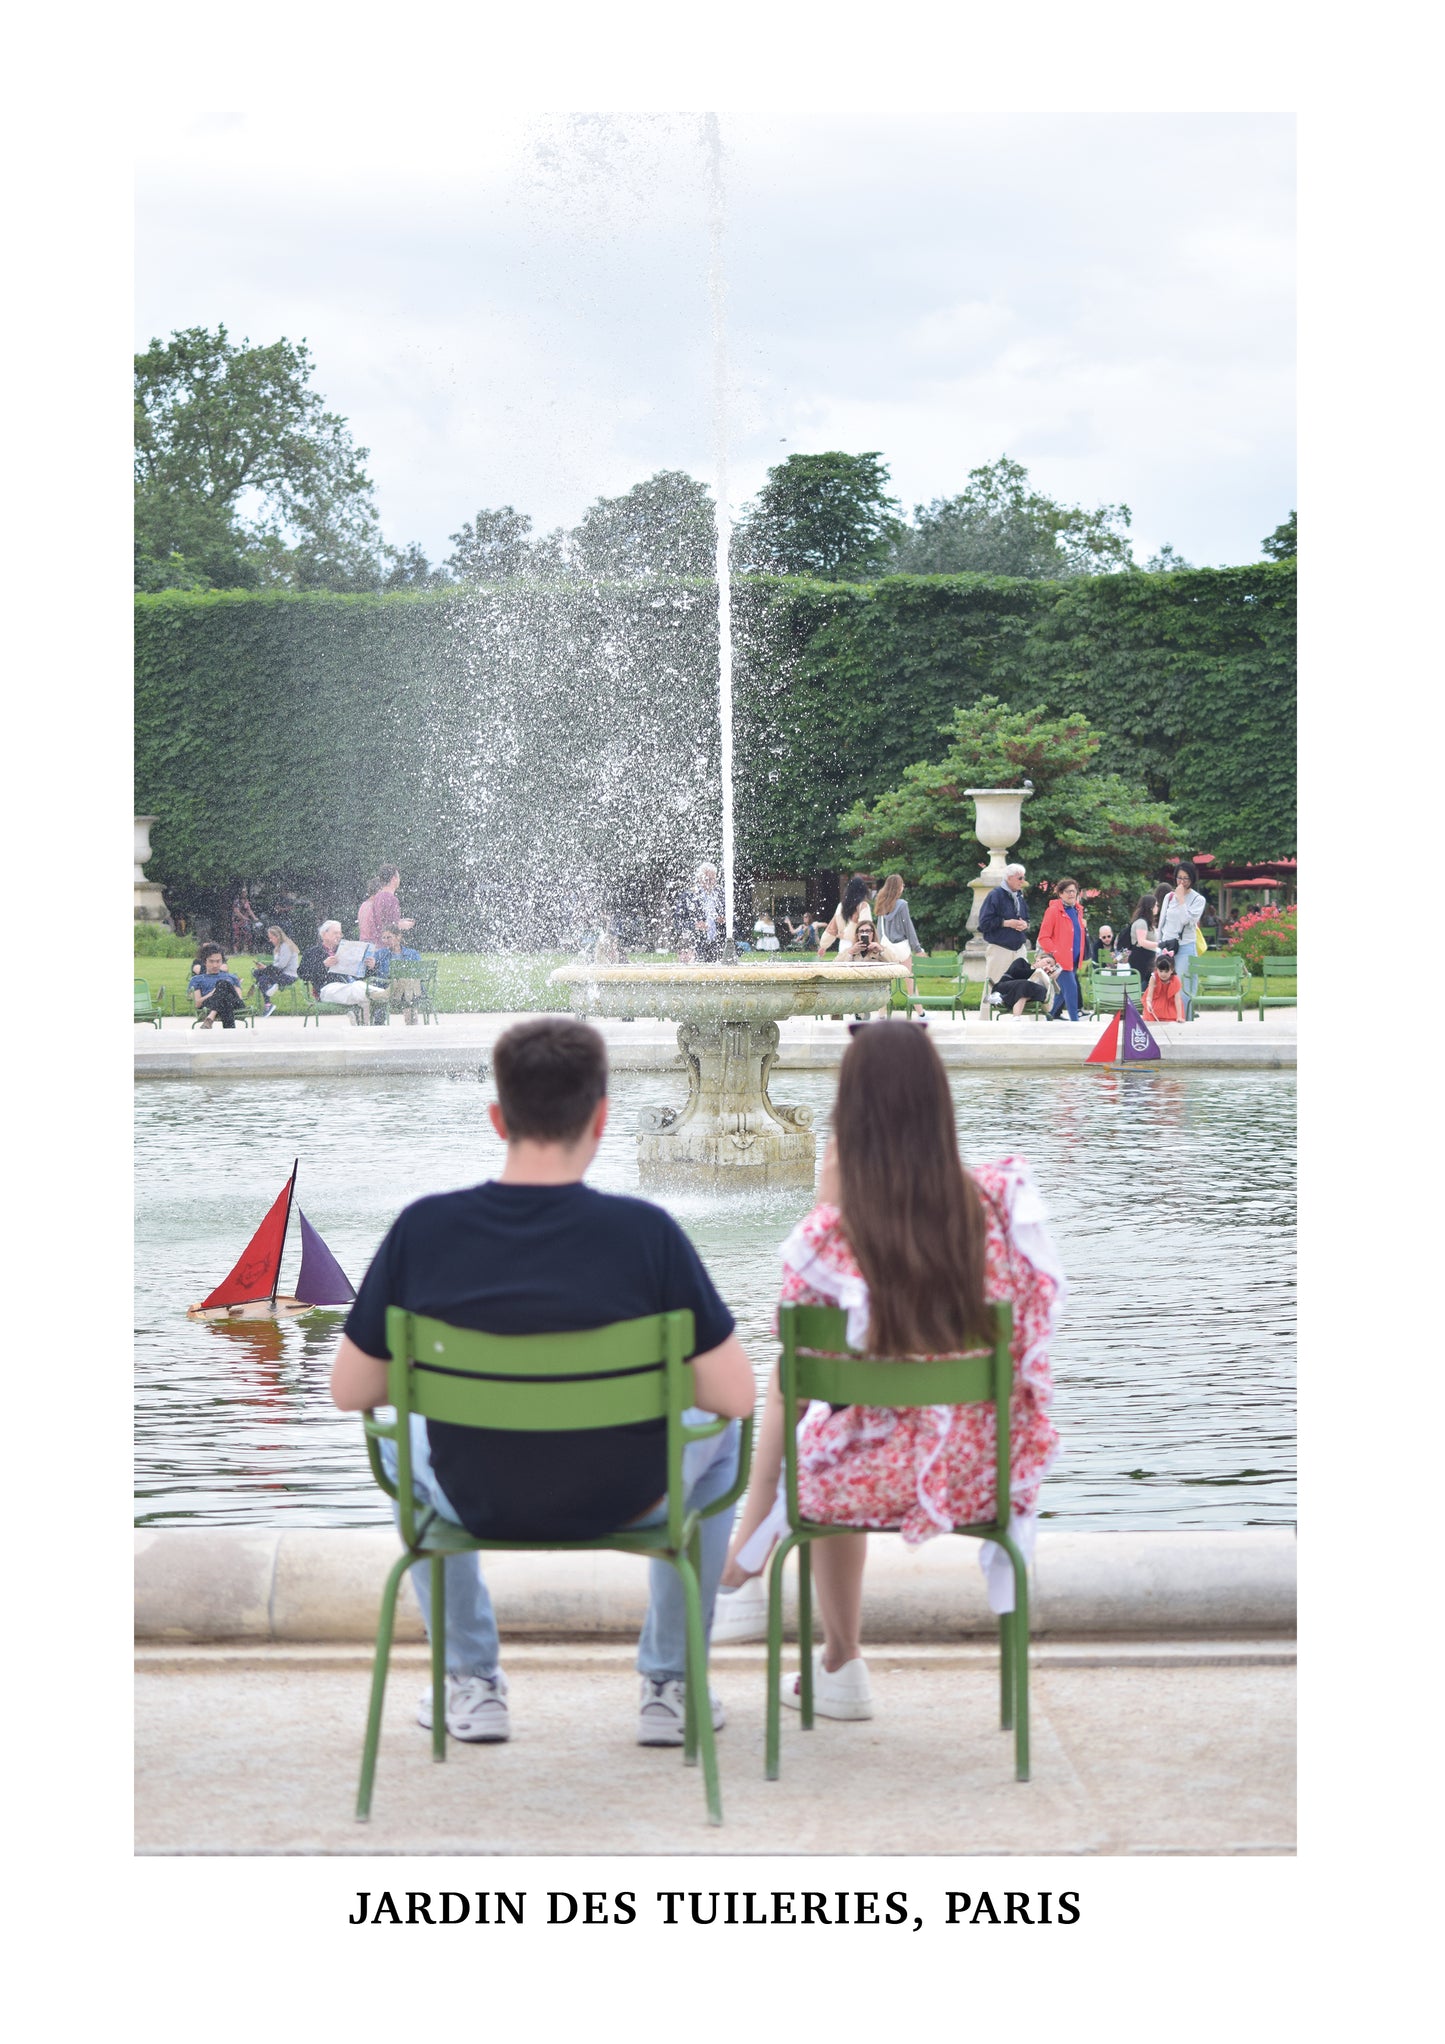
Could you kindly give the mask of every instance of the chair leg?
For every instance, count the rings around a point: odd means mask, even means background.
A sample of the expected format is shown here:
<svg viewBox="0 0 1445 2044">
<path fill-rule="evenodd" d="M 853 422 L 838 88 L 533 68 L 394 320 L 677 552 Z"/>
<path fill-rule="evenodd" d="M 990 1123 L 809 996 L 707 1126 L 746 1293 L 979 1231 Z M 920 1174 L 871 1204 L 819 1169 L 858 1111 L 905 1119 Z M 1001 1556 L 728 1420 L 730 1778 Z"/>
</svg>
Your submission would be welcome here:
<svg viewBox="0 0 1445 2044">
<path fill-rule="evenodd" d="M 700 1748 L 709 1821 L 717 1826 L 723 1822 L 715 1740 L 708 1688 L 707 1650 L 698 1577 L 689 1557 L 683 1554 L 675 1563 L 682 1581 L 686 1608 L 686 1653 L 685 1688 L 697 1743 Z"/>
<path fill-rule="evenodd" d="M 698 1732 L 700 1707 L 695 1684 L 688 1680 L 684 1685 L 684 1765 L 695 1765 L 698 1757 Z M 700 1537 L 695 1529 L 687 1550 L 690 1563 L 694 1573 L 700 1580 L 701 1564 Z M 710 1719 L 710 1702 L 707 1712 Z"/>
<path fill-rule="evenodd" d="M 813 1637 L 812 1614 L 811 1544 L 803 1539 L 798 1546 L 798 1625 L 800 1656 L 800 1697 L 802 1730 L 812 1730 L 814 1721 Z"/>
<path fill-rule="evenodd" d="M 432 1740 L 434 1761 L 444 1762 L 446 1758 L 445 1684 L 446 1652 L 445 1570 L 445 1558 L 439 1554 L 430 1561 L 431 1581 L 431 1640 L 433 1711 Z"/>
<path fill-rule="evenodd" d="M 779 1774 L 783 1589 L 783 1568 L 787 1555 L 796 1542 L 790 1533 L 780 1541 L 770 1566 L 769 1589 L 765 1779 L 777 1781 Z"/>
<path fill-rule="evenodd" d="M 403 1553 L 390 1572 L 383 1590 L 379 1615 L 370 1702 L 356 1809 L 357 1821 L 364 1821 L 369 1817 L 386 1682 L 394 1625 L 395 1606 L 403 1573 L 412 1564 L 410 1555 Z"/>
<path fill-rule="evenodd" d="M 1013 1568 L 1015 1595 L 1015 1611 L 1010 1615 L 1009 1628 L 1011 1633 L 1015 1732 L 1016 1778 L 1023 1783 L 1030 1779 L 1028 1673 L 1029 1625 L 1027 1567 L 1012 1537 L 1005 1533 L 994 1536 L 1008 1554 Z"/>
<path fill-rule="evenodd" d="M 1000 1614 L 999 1621 L 1000 1665 L 1000 1729 L 1006 1730 L 1012 1729 L 1014 1721 L 1013 1678 L 1013 1635 L 1012 1614 Z"/>
</svg>

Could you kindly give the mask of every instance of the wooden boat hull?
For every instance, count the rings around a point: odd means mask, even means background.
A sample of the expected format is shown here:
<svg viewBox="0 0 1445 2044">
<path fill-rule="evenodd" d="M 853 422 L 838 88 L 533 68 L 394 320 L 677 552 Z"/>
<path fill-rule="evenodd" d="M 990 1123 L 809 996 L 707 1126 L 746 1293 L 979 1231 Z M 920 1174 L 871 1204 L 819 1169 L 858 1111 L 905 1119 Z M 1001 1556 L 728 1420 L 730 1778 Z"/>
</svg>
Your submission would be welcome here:
<svg viewBox="0 0 1445 2044">
<path fill-rule="evenodd" d="M 313 1306 L 293 1297 L 282 1295 L 274 1299 L 266 1299 L 225 1306 L 207 1308 L 200 1305 L 193 1305 L 187 1309 L 187 1319 L 211 1322 L 224 1321 L 254 1321 L 288 1319 L 312 1312 L 339 1310 Z"/>
</svg>

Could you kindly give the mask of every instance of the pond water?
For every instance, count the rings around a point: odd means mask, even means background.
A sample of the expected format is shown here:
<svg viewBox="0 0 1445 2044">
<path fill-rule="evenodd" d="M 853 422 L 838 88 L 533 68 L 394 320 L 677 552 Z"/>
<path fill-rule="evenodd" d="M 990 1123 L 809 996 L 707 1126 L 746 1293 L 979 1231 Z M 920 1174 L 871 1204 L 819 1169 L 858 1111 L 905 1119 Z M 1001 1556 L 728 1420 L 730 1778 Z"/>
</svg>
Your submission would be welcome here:
<svg viewBox="0 0 1445 2044">
<path fill-rule="evenodd" d="M 1072 1291 L 1053 1354 L 1060 1453 L 1042 1496 L 1043 1513 L 1077 1528 L 1221 1527 L 1289 1523 L 1294 1519 L 1294 1076 L 1143 1069 L 951 1074 L 964 1157 L 1024 1154 L 1033 1164 Z M 136 1520 L 147 1525 L 357 1526 L 385 1520 L 385 1501 L 371 1484 L 358 1421 L 331 1408 L 325 1382 L 340 1325 L 188 1323 L 184 1309 L 220 1281 L 299 1157 L 298 1201 L 356 1283 L 396 1210 L 414 1197 L 496 1175 L 503 1151 L 484 1117 L 490 1089 L 471 1076 L 139 1085 L 136 1096 Z M 704 1256 L 762 1376 L 771 1365 L 778 1244 L 811 1201 L 796 1191 L 747 1201 L 689 1195 L 666 1201 Z M 659 1074 L 616 1075 L 611 1124 L 589 1181 L 604 1190 L 637 1191 L 633 1128 L 640 1108 L 670 1098 L 673 1082 Z M 812 1104 L 822 1140 L 836 1080 L 823 1073 L 778 1075 L 777 1097 Z M 282 1285 L 295 1276 L 299 1232 L 293 1223 Z"/>
</svg>

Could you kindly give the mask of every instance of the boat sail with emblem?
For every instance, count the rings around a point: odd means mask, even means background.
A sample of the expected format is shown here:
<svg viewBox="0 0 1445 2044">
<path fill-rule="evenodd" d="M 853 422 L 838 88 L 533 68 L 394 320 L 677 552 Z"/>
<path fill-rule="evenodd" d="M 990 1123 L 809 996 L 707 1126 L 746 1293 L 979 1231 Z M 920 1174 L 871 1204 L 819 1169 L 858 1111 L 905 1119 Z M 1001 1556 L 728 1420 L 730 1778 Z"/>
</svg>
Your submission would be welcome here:
<svg viewBox="0 0 1445 2044">
<path fill-rule="evenodd" d="M 187 1308 L 188 1319 L 210 1321 L 288 1319 L 320 1308 L 349 1306 L 355 1296 L 354 1289 L 321 1236 L 296 1205 L 301 1237 L 301 1263 L 293 1293 L 280 1292 L 281 1264 L 293 1206 L 299 1158 L 289 1178 L 229 1274 L 202 1301 Z"/>
</svg>

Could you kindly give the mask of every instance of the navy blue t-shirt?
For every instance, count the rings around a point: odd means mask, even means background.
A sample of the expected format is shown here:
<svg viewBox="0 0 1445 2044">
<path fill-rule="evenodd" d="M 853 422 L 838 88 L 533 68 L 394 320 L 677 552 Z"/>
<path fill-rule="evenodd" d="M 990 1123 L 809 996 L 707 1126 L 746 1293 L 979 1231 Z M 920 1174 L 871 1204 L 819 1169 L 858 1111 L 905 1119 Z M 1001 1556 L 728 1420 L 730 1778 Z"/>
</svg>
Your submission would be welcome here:
<svg viewBox="0 0 1445 2044">
<path fill-rule="evenodd" d="M 462 1327 L 502 1335 L 579 1331 L 665 1311 L 692 1309 L 698 1354 L 722 1344 L 736 1325 L 689 1240 L 669 1213 L 642 1199 L 598 1193 L 580 1182 L 559 1187 L 488 1183 L 422 1199 L 404 1210 L 383 1239 L 345 1323 L 350 1340 L 371 1357 L 387 1357 L 386 1310 L 392 1304 Z M 615 1530 L 648 1510 L 666 1491 L 665 1421 L 603 1430 L 533 1434 L 465 1427 L 432 1420 L 427 1425 L 434 1471 L 464 1526 L 480 1539 L 590 1539 Z"/>
</svg>

